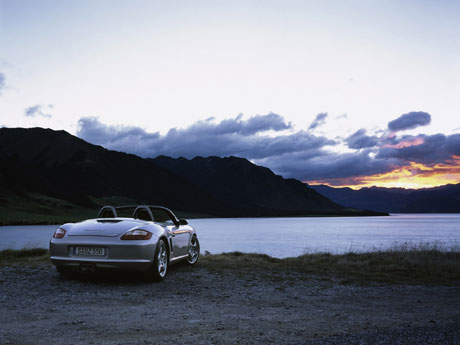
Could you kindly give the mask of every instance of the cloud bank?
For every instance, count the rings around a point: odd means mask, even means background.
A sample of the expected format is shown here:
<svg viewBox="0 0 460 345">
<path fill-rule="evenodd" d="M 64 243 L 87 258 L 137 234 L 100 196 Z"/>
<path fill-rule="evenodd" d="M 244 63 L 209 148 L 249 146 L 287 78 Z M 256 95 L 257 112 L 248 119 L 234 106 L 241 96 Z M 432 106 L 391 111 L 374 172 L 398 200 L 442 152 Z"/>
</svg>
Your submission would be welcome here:
<svg viewBox="0 0 460 345">
<path fill-rule="evenodd" d="M 327 113 L 318 114 L 307 130 L 303 129 L 296 130 L 278 114 L 257 115 L 244 120 L 242 115 L 218 122 L 213 118 L 197 122 L 186 128 L 172 128 L 165 134 L 147 132 L 142 128 L 130 126 L 107 126 L 94 117 L 84 117 L 79 120 L 77 135 L 86 141 L 112 149 L 136 154 L 145 157 L 155 157 L 159 155 L 192 158 L 196 156 L 236 156 L 248 158 L 257 164 L 265 166 L 286 177 L 293 177 L 303 181 L 333 181 L 339 185 L 359 184 L 364 177 L 386 174 L 418 164 L 432 170 L 442 165 L 443 169 L 460 164 L 460 134 L 446 135 L 442 134 L 428 135 L 397 135 L 398 132 L 426 125 L 431 121 L 431 115 L 423 112 L 413 112 L 402 115 L 387 124 L 392 134 L 382 130 L 369 135 L 364 127 L 344 139 L 333 139 L 314 134 L 314 130 L 326 121 Z M 339 149 L 340 145 L 348 147 L 348 151 Z"/>
<path fill-rule="evenodd" d="M 154 157 L 160 155 L 191 158 L 198 156 L 228 156 L 232 155 L 252 159 L 266 158 L 268 152 L 272 155 L 280 155 L 290 152 L 313 152 L 326 145 L 334 145 L 335 141 L 322 137 L 313 135 L 305 131 L 300 131 L 290 134 L 283 134 L 276 136 L 267 135 L 268 131 L 280 132 L 292 128 L 291 124 L 285 122 L 280 115 L 271 113 L 266 115 L 258 115 L 242 121 L 242 115 L 216 123 L 213 118 L 203 121 L 199 121 L 187 128 L 183 129 L 173 128 L 164 135 L 157 133 L 148 133 L 139 127 L 121 126 L 106 126 L 95 117 L 87 117 L 79 119 L 77 134 L 81 139 L 112 149 L 134 153 L 144 157 Z"/>
</svg>

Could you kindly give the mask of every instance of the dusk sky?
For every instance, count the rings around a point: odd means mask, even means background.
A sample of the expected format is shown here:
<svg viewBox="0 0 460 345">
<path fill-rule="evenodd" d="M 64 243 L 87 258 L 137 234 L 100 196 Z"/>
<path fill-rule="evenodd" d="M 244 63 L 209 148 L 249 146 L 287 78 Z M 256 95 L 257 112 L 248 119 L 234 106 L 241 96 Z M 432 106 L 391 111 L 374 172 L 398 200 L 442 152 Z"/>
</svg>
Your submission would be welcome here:
<svg viewBox="0 0 460 345">
<path fill-rule="evenodd" d="M 460 1 L 395 1 L 391 0 L 331 1 L 46 1 L 0 0 L 0 126 L 63 129 L 95 144 L 149 158 L 162 154 L 174 157 L 223 156 L 235 155 L 272 169 L 275 173 L 313 183 L 324 183 L 335 186 L 394 186 L 416 188 L 460 182 Z"/>
</svg>

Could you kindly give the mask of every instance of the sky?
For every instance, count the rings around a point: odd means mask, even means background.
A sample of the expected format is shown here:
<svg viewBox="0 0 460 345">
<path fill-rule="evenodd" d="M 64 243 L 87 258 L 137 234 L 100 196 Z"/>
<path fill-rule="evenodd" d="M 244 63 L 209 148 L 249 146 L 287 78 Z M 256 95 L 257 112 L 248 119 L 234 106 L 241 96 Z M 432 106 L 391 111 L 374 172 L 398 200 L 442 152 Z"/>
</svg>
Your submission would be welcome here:
<svg viewBox="0 0 460 345">
<path fill-rule="evenodd" d="M 146 157 L 163 155 L 192 158 L 196 156 L 238 156 L 268 167 L 278 174 L 299 179 L 308 183 L 350 187 L 377 186 L 419 188 L 460 182 L 460 1 L 362 0 L 338 1 L 162 1 L 70 0 L 66 1 L 0 0 L 0 127 L 41 127 L 64 130 L 92 143 Z"/>
</svg>

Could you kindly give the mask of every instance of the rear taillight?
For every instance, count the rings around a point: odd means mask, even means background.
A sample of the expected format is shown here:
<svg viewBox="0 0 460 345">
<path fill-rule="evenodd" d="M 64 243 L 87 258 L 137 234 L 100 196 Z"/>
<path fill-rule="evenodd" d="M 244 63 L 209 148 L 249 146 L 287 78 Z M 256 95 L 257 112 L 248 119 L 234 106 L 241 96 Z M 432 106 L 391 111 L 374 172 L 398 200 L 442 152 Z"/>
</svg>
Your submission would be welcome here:
<svg viewBox="0 0 460 345">
<path fill-rule="evenodd" d="M 144 230 L 131 230 L 123 235 L 121 238 L 121 240 L 147 240 L 151 238 L 152 237 L 152 233 L 148 231 Z"/>
<path fill-rule="evenodd" d="M 64 229 L 60 228 L 58 228 L 53 235 L 53 238 L 60 239 L 64 237 L 66 233 L 66 231 Z"/>
</svg>

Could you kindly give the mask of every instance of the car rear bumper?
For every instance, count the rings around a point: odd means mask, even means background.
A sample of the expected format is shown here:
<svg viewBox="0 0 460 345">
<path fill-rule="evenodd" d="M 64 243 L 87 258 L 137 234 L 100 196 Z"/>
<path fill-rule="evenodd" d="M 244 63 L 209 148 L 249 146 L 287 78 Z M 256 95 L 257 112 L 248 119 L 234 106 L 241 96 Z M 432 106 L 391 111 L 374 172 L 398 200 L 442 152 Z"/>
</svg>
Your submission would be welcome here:
<svg viewBox="0 0 460 345">
<path fill-rule="evenodd" d="M 141 259 L 121 260 L 108 259 L 100 258 L 102 259 L 90 258 L 81 258 L 67 257 L 51 256 L 50 258 L 53 264 L 60 267 L 77 268 L 83 267 L 92 266 L 96 268 L 107 269 L 120 269 L 124 270 L 147 271 L 151 267 L 152 263 L 150 260 Z"/>
</svg>

